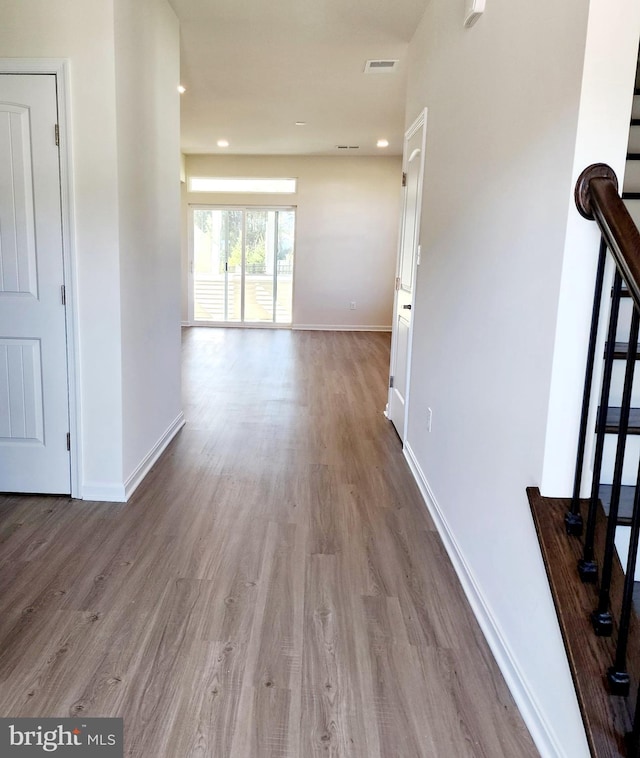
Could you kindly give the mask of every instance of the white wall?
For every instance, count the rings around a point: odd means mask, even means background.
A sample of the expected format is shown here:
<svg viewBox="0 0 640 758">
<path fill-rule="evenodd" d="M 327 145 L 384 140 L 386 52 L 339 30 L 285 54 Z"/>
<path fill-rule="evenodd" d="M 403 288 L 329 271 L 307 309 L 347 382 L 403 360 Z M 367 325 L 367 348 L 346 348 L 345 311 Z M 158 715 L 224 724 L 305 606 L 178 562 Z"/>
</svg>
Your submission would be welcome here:
<svg viewBox="0 0 640 758">
<path fill-rule="evenodd" d="M 4 4 L 0 29 L 0 52 L 7 57 L 68 58 L 70 62 L 71 113 L 75 228 L 77 259 L 78 326 L 80 347 L 79 380 L 81 397 L 82 453 L 81 481 L 92 491 L 108 491 L 122 481 L 122 445 L 119 262 L 115 82 L 115 53 L 113 43 L 113 5 L 111 0 L 61 0 L 53 3 L 48 0 L 25 0 Z"/>
<path fill-rule="evenodd" d="M 120 222 L 120 281 L 123 401 L 123 480 L 128 481 L 140 464 L 181 414 L 180 381 L 180 291 L 177 285 L 180 278 L 180 177 L 179 50 L 179 23 L 167 0 L 115 0 L 115 35 L 118 143 L 118 179 Z"/>
<path fill-rule="evenodd" d="M 81 447 L 81 494 L 91 499 L 124 499 L 126 479 L 148 455 L 180 407 L 179 364 L 179 198 L 178 33 L 176 19 L 166 0 L 62 0 L 23 0 L 3 6 L 0 28 L 0 50 L 3 57 L 68 59 L 70 65 L 72 177 L 77 310 L 81 439 L 73 442 Z"/>
<path fill-rule="evenodd" d="M 550 395 L 567 363 L 554 361 L 556 332 L 565 334 L 557 348 L 566 345 L 567 324 L 556 322 L 565 315 L 566 251 L 574 248 L 572 193 L 577 161 L 610 159 L 612 150 L 598 152 L 604 140 L 617 136 L 621 117 L 619 96 L 609 97 L 600 108 L 616 107 L 611 128 L 591 136 L 590 151 L 580 149 L 582 119 L 589 118 L 580 103 L 589 6 L 580 0 L 515 3 L 511 0 L 491 0 L 475 28 L 464 30 L 462 2 L 432 0 L 412 43 L 406 121 L 410 123 L 424 105 L 429 108 L 421 241 L 423 250 L 415 305 L 411 406 L 407 433 L 408 451 L 421 469 L 464 570 L 499 661 L 543 755 L 584 757 L 588 750 L 524 488 L 542 483 Z M 636 55 L 624 26 L 638 24 L 629 0 L 608 4 L 609 22 L 601 28 L 599 55 L 607 55 L 622 44 L 626 55 L 615 54 L 606 76 L 618 65 L 625 87 Z M 584 269 L 582 284 L 591 277 L 598 245 L 593 231 L 578 256 L 571 256 L 569 276 Z M 573 417 L 581 395 L 581 379 L 573 388 Z M 592 0 L 591 13 L 605 9 L 605 0 Z M 612 152 L 619 156 L 627 139 L 624 132 Z M 431 434 L 425 424 L 428 406 L 434 411 Z M 581 332 L 571 338 L 582 341 L 589 322 L 586 314 Z M 600 88 L 612 85 L 605 76 Z"/>
<path fill-rule="evenodd" d="M 296 253 L 294 275 L 294 327 L 390 329 L 401 192 L 401 158 L 397 156 L 379 157 L 236 156 L 188 155 L 187 160 L 187 176 L 297 177 L 298 189 L 295 195 L 266 196 L 183 193 L 184 202 L 195 204 L 297 205 Z M 183 319 L 187 320 L 186 281 L 183 285 Z M 356 311 L 349 309 L 349 301 L 357 301 Z M 185 257 L 183 269 L 186 276 L 187 262 Z"/>
</svg>

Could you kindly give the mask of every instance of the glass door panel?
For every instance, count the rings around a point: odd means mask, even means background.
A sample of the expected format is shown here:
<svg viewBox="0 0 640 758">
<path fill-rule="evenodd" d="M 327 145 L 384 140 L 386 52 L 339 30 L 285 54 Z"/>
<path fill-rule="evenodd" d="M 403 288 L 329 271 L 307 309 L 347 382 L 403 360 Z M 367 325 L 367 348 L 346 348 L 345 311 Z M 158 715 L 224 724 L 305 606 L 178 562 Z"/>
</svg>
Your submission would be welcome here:
<svg viewBox="0 0 640 758">
<path fill-rule="evenodd" d="M 194 301 L 194 321 L 208 321 L 212 322 L 239 321 L 241 316 L 240 301 L 240 275 L 242 264 L 242 240 L 243 212 L 239 210 L 194 209 L 193 235 L 194 257 L 193 273 Z"/>
<path fill-rule="evenodd" d="M 276 218 L 277 240 L 275 275 L 275 296 L 274 321 L 278 323 L 292 323 L 292 292 L 295 225 L 295 212 L 291 210 L 275 211 Z"/>
<path fill-rule="evenodd" d="M 243 237 L 243 210 L 236 209 L 216 211 L 222 215 L 223 243 L 223 249 L 226 256 L 226 308 L 224 321 L 237 322 L 241 321 L 241 284 Z"/>
<path fill-rule="evenodd" d="M 244 318 L 245 322 L 273 322 L 273 266 L 274 244 L 274 212 L 266 210 L 247 210 L 245 217 L 246 232 L 245 255 L 245 305 Z"/>
</svg>

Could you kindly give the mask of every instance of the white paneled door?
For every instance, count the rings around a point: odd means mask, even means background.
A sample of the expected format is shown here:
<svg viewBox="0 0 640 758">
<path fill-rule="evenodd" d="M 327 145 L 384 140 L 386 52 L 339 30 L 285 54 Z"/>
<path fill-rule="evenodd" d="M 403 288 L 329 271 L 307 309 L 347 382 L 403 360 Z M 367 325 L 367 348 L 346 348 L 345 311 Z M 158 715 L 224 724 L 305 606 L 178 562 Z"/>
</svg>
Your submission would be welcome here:
<svg viewBox="0 0 640 758">
<path fill-rule="evenodd" d="M 412 310 L 414 303 L 415 278 L 419 246 L 420 216 L 422 201 L 426 115 L 425 110 L 406 133 L 404 145 L 403 174 L 404 200 L 400 234 L 393 322 L 390 379 L 387 414 L 404 443 L 408 401 L 410 366 Z"/>
<path fill-rule="evenodd" d="M 59 153 L 57 145 L 57 109 L 56 76 L 45 74 L 24 75 L 0 74 L 0 491 L 70 494 L 70 454 L 68 450 L 69 412 L 61 211 Z"/>
</svg>

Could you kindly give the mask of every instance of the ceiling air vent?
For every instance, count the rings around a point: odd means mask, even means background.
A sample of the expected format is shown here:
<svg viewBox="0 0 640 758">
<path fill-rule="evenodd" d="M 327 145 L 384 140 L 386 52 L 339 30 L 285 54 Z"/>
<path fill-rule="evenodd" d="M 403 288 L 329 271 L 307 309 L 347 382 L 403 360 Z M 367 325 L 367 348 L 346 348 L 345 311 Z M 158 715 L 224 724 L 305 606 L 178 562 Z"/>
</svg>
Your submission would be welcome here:
<svg viewBox="0 0 640 758">
<path fill-rule="evenodd" d="M 355 150 L 359 149 L 359 146 L 349 145 L 336 145 L 337 150 Z"/>
<path fill-rule="evenodd" d="M 379 59 L 375 60 L 367 60 L 365 64 L 364 73 L 390 73 L 394 72 L 399 61 L 396 59 Z"/>
</svg>

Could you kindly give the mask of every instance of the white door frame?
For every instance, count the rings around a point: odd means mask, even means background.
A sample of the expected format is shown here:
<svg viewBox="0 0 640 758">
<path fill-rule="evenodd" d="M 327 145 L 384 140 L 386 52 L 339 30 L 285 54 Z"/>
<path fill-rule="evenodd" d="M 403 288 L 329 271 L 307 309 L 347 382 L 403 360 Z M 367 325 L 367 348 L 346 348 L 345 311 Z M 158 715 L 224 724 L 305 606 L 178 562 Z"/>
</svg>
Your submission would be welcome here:
<svg viewBox="0 0 640 758">
<path fill-rule="evenodd" d="M 56 76 L 58 116 L 62 237 L 67 345 L 67 361 L 69 404 L 69 422 L 71 438 L 70 463 L 71 469 L 71 497 L 82 498 L 80 473 L 82 453 L 81 414 L 81 398 L 78 378 L 79 350 L 77 315 L 77 274 L 75 238 L 73 234 L 74 226 L 74 203 L 71 146 L 71 113 L 69 91 L 69 63 L 67 59 L 51 58 L 0 58 L 0 74 L 52 74 Z"/>
<path fill-rule="evenodd" d="M 404 448 L 407 439 L 410 398 L 412 353 L 417 283 L 417 269 L 420 263 L 420 230 L 422 206 L 422 198 L 424 178 L 424 166 L 426 146 L 427 116 L 428 110 L 426 106 L 405 133 L 403 152 L 403 172 L 406 172 L 409 157 L 406 146 L 410 139 L 419 129 L 423 129 L 421 148 L 422 152 L 422 163 L 418 183 L 418 199 L 415 222 L 417 231 L 416 246 L 412 275 L 413 286 L 411 296 L 412 313 L 409 327 L 406 371 L 407 375 L 405 395 L 403 435 L 401 440 Z M 400 223 L 396 269 L 396 277 L 398 276 L 403 243 L 406 196 L 406 191 L 403 195 L 402 211 Z M 395 316 L 397 307 L 398 291 L 394 290 L 393 312 L 394 316 L 390 362 L 390 373 L 395 365 L 397 343 L 395 331 Z M 388 414 L 389 402 L 384 414 Z M 392 392 L 390 387 L 388 393 Z"/>
</svg>

